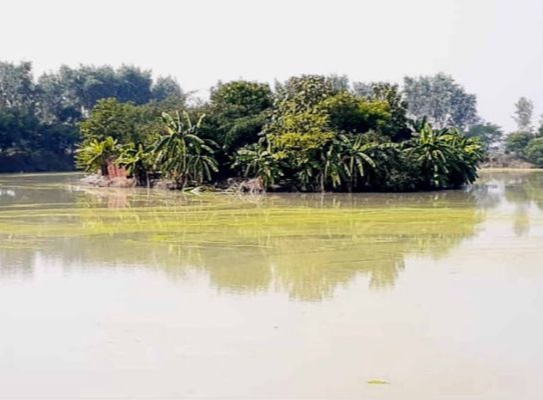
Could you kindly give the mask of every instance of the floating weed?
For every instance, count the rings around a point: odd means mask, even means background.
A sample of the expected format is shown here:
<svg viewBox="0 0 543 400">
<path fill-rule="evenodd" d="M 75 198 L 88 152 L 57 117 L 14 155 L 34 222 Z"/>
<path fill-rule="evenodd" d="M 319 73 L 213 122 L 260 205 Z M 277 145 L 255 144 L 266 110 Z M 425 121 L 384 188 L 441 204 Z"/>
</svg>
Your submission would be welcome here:
<svg viewBox="0 0 543 400">
<path fill-rule="evenodd" d="M 372 379 L 367 381 L 367 384 L 374 385 L 388 385 L 389 383 L 389 382 L 384 380 L 378 379 Z"/>
<path fill-rule="evenodd" d="M 67 264 L 86 266 L 138 265 L 161 268 L 169 274 L 181 275 L 192 269 L 204 270 L 216 287 L 252 291 L 280 287 L 297 299 L 316 300 L 331 296 L 338 285 L 348 283 L 356 274 L 368 274 L 370 287 L 381 288 L 393 285 L 404 265 L 404 257 L 409 254 L 441 254 L 473 235 L 484 216 L 477 208 L 468 206 L 456 207 L 421 202 L 403 206 L 397 201 L 392 205 L 380 201 L 367 203 L 335 200 L 324 205 L 316 197 L 306 198 L 302 195 L 264 196 L 255 202 L 218 194 L 199 196 L 197 200 L 180 195 L 158 192 L 151 194 L 129 194 L 127 202 L 115 200 L 124 193 L 116 191 L 114 204 L 123 204 L 123 208 L 108 208 L 108 198 L 95 200 L 87 194 L 70 204 L 63 202 L 53 206 L 49 200 L 40 206 L 38 197 L 27 197 L 32 204 L 21 208 L 8 206 L 0 210 L 0 259 L 7 265 L 14 259 L 33 259 L 35 250 L 39 250 L 44 257 L 59 257 Z"/>
</svg>

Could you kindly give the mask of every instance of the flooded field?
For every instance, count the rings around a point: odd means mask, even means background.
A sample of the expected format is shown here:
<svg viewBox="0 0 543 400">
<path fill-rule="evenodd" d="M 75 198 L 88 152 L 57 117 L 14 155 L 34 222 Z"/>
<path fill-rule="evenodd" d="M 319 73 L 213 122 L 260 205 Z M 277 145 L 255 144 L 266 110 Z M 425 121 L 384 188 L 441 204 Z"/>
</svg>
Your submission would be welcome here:
<svg viewBox="0 0 543 400">
<path fill-rule="evenodd" d="M 535 171 L 484 171 L 478 184 L 463 191 L 396 194 L 269 194 L 265 196 L 241 196 L 230 194 L 186 195 L 163 191 L 96 189 L 81 187 L 75 174 L 27 175 L 0 175 L 0 398 L 99 398 L 334 399 L 542 399 L 543 390 L 543 173 Z"/>
</svg>

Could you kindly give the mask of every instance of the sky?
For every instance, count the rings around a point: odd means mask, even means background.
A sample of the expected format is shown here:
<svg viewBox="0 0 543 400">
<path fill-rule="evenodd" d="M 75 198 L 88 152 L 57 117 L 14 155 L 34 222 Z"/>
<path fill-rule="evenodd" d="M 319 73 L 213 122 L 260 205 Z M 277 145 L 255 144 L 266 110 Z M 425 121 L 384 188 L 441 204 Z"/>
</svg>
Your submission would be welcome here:
<svg viewBox="0 0 543 400">
<path fill-rule="evenodd" d="M 36 74 L 56 69 L 63 64 L 74 66 L 81 64 L 134 64 L 153 71 L 154 75 L 171 75 L 176 77 L 185 91 L 199 90 L 203 94 L 219 80 L 246 79 L 272 82 L 301 74 L 347 74 L 352 81 L 386 80 L 400 83 L 404 76 L 428 75 L 443 72 L 451 75 L 470 92 L 477 94 L 479 113 L 485 120 L 500 124 L 508 131 L 514 128 L 512 117 L 515 101 L 522 95 L 534 100 L 537 119 L 543 112 L 543 0 L 217 0 L 3 0 L 0 4 L 0 60 L 17 62 L 21 60 L 32 61 Z"/>
</svg>

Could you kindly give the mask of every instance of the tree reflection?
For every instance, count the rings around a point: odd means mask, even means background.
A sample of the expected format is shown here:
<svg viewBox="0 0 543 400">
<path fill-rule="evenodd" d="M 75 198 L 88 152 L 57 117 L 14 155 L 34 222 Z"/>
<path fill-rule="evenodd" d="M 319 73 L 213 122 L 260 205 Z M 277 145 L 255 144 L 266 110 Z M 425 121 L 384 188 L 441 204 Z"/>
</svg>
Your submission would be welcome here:
<svg viewBox="0 0 543 400">
<path fill-rule="evenodd" d="M 543 173 L 540 171 L 531 171 L 510 171 L 498 173 L 488 173 L 486 179 L 490 182 L 499 182 L 502 188 L 503 195 L 503 199 L 514 206 L 513 221 L 513 231 L 517 237 L 527 236 L 530 232 L 530 210 L 535 207 L 543 211 Z"/>
<path fill-rule="evenodd" d="M 65 268 L 112 268 L 136 265 L 159 269 L 174 278 L 195 270 L 209 275 L 210 284 L 221 290 L 242 293 L 278 290 L 296 299 L 317 300 L 332 296 L 337 287 L 348 284 L 357 276 L 367 276 L 369 286 L 374 289 L 391 288 L 405 266 L 405 258 L 413 254 L 440 258 L 462 241 L 475 235 L 485 215 L 478 203 L 482 200 L 469 191 L 413 194 L 321 195 L 270 195 L 262 197 L 239 197 L 221 194 L 190 196 L 152 191 L 106 191 L 76 192 L 70 206 L 6 207 L 0 213 L 0 269 L 8 274 L 15 258 L 25 261 L 27 269 L 31 269 L 36 252 L 61 261 Z"/>
</svg>

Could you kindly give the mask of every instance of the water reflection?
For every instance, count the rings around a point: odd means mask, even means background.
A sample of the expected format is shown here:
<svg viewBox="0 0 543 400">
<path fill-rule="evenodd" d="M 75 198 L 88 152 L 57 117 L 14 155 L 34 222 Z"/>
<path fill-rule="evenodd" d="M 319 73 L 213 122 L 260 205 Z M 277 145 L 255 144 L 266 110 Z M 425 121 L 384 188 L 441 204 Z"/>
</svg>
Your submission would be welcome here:
<svg viewBox="0 0 543 400">
<path fill-rule="evenodd" d="M 337 287 L 347 284 L 357 276 L 366 276 L 372 289 L 392 288 L 404 267 L 407 256 L 442 257 L 464 241 L 476 236 L 488 210 L 510 202 L 515 208 L 514 230 L 519 235 L 530 233 L 528 211 L 532 206 L 542 207 L 543 175 L 538 173 L 486 173 L 478 184 L 464 191 L 417 194 L 311 195 L 270 195 L 263 197 L 237 197 L 232 195 L 214 194 L 184 196 L 178 193 L 137 190 L 96 190 L 79 188 L 73 175 L 5 176 L 0 178 L 2 193 L 13 193 L 8 196 L 0 196 L 0 273 L 5 277 L 31 275 L 38 257 L 59 261 L 66 270 L 81 268 L 156 268 L 175 279 L 181 279 L 189 270 L 208 274 L 210 284 L 219 290 L 246 293 L 277 290 L 299 300 L 318 300 L 332 296 Z"/>
<path fill-rule="evenodd" d="M 503 171 L 498 173 L 488 172 L 484 174 L 485 180 L 491 182 L 500 187 L 504 202 L 511 204 L 514 208 L 513 215 L 513 231 L 517 237 L 525 237 L 529 235 L 530 231 L 530 213 L 533 208 L 543 210 L 543 173 L 536 171 Z"/>
</svg>

